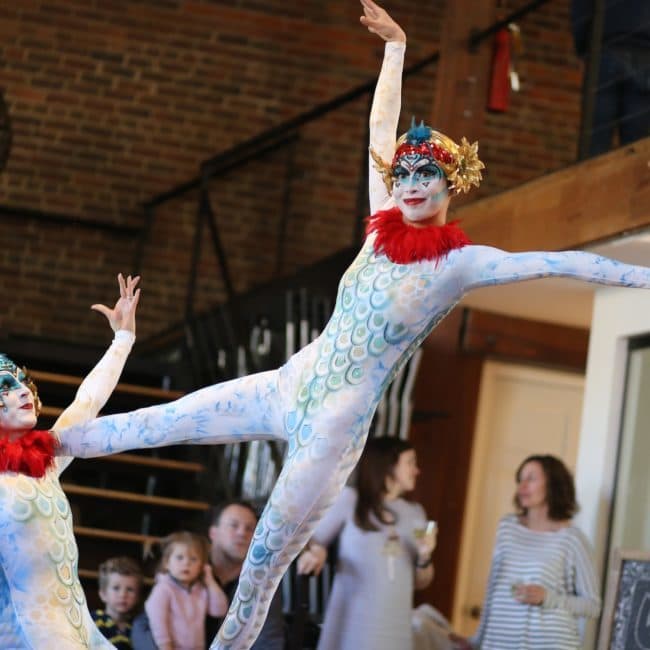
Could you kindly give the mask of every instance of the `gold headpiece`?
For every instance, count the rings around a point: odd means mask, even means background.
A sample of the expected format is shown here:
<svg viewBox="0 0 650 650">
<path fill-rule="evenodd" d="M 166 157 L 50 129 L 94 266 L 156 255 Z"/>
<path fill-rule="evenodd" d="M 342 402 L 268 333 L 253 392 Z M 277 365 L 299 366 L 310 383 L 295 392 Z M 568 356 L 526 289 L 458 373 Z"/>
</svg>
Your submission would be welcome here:
<svg viewBox="0 0 650 650">
<path fill-rule="evenodd" d="M 394 156 L 390 164 L 385 161 L 370 146 L 370 154 L 390 194 L 393 184 L 393 168 L 402 155 L 418 153 L 433 158 L 446 175 L 450 190 L 457 194 L 461 192 L 467 193 L 473 185 L 478 187 L 482 179 L 481 171 L 485 166 L 478 156 L 478 142 L 470 144 L 464 136 L 459 145 L 446 135 L 421 123 L 418 127 L 413 124 L 410 129 L 398 139 Z"/>
</svg>

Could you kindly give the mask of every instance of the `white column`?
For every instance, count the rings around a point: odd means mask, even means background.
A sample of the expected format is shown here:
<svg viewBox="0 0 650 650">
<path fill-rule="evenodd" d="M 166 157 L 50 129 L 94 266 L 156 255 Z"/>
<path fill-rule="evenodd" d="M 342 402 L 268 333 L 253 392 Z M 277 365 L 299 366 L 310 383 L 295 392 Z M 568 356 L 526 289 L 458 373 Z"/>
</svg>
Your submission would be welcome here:
<svg viewBox="0 0 650 650">
<path fill-rule="evenodd" d="M 587 365 L 582 422 L 576 470 L 576 488 L 581 510 L 576 519 L 577 524 L 589 538 L 594 547 L 597 568 L 603 585 L 606 578 L 603 574 L 606 560 L 606 546 L 615 477 L 617 451 L 620 431 L 627 356 L 627 345 L 629 338 L 650 333 L 650 290 L 602 288 L 596 291 L 595 296 Z M 587 631 L 584 648 L 594 647 L 595 625 L 591 625 Z"/>
</svg>

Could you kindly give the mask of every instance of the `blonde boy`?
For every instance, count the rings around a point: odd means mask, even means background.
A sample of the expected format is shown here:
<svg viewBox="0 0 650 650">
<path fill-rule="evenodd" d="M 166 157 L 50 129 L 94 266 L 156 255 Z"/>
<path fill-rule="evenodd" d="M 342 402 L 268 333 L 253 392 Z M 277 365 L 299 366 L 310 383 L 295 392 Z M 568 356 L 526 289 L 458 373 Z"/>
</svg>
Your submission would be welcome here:
<svg viewBox="0 0 650 650">
<path fill-rule="evenodd" d="M 99 566 L 99 595 L 105 608 L 96 610 L 91 614 L 97 626 L 104 636 L 119 650 L 131 650 L 131 621 L 139 601 L 143 578 L 141 569 L 136 561 L 128 557 L 115 557 L 107 560 Z"/>
</svg>

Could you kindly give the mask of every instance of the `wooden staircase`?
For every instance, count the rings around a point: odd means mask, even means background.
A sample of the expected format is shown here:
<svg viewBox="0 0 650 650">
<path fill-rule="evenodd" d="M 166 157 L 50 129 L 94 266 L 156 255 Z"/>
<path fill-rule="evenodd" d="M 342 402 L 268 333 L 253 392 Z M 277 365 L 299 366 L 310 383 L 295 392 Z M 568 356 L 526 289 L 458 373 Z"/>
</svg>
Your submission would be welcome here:
<svg viewBox="0 0 650 650">
<path fill-rule="evenodd" d="M 79 550 L 79 572 L 91 609 L 100 605 L 97 592 L 98 565 L 105 559 L 118 555 L 128 555 L 143 563 L 147 584 L 151 584 L 155 566 L 155 544 L 162 536 L 183 528 L 205 532 L 210 504 L 200 498 L 201 481 L 206 471 L 200 447 L 183 446 L 148 450 L 141 450 L 93 459 L 76 459 L 61 475 L 61 485 L 70 502 L 74 518 L 74 530 Z M 30 370 L 44 404 L 38 423 L 38 428 L 49 428 L 72 401 L 82 378 L 65 374 Z M 102 414 L 128 411 L 148 405 L 170 401 L 181 396 L 181 392 L 120 382 Z"/>
</svg>

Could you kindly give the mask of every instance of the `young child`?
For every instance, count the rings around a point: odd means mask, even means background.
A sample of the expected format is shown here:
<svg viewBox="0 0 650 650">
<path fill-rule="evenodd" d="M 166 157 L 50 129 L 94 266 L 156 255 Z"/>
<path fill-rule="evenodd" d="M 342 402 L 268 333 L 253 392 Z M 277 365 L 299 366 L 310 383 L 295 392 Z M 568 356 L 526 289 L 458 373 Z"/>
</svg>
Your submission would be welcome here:
<svg viewBox="0 0 650 650">
<path fill-rule="evenodd" d="M 156 582 L 145 604 L 145 608 L 153 638 L 159 650 L 203 650 L 205 646 L 205 622 L 206 614 L 215 617 L 223 617 L 228 609 L 228 599 L 214 577 L 208 561 L 208 543 L 206 539 L 196 534 L 188 532 L 178 532 L 170 535 L 162 542 L 161 572 L 156 576 Z"/>
<path fill-rule="evenodd" d="M 119 650 L 131 650 L 131 620 L 139 600 L 143 577 L 141 569 L 137 562 L 128 557 L 115 557 L 107 560 L 99 566 L 99 595 L 104 605 L 104 609 L 95 610 L 91 615 L 101 633 Z"/>
</svg>

